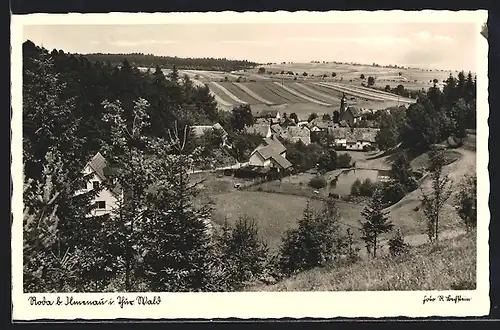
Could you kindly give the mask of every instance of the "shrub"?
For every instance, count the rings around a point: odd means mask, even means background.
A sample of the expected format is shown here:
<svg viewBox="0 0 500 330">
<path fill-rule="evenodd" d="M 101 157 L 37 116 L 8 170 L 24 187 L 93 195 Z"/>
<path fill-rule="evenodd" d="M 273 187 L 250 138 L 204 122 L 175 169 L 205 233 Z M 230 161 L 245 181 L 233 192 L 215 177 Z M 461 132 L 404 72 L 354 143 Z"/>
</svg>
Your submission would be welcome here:
<svg viewBox="0 0 500 330">
<path fill-rule="evenodd" d="M 337 156 L 337 167 L 340 168 L 347 168 L 351 166 L 352 157 L 347 153 L 345 153 Z"/>
<path fill-rule="evenodd" d="M 359 195 L 362 196 L 366 197 L 370 197 L 372 196 L 374 191 L 376 188 L 376 184 L 372 182 L 369 178 L 368 178 L 363 181 L 359 188 Z"/>
<path fill-rule="evenodd" d="M 406 194 L 406 191 L 403 185 L 399 183 L 395 182 L 384 186 L 382 190 L 383 198 L 383 203 L 388 206 L 396 203 L 402 199 Z"/>
<path fill-rule="evenodd" d="M 316 176 L 309 181 L 309 186 L 313 187 L 311 188 L 320 189 L 326 187 L 327 183 L 325 179 L 324 178 L 320 176 Z"/>
<path fill-rule="evenodd" d="M 253 280 L 258 279 L 263 272 L 266 263 L 268 250 L 266 246 L 260 238 L 257 226 L 255 220 L 247 217 L 242 217 L 236 223 L 234 227 L 230 227 L 227 222 L 223 225 L 222 232 L 217 241 L 216 246 L 219 259 L 218 261 L 222 271 L 218 274 L 224 278 L 219 279 L 223 284 L 220 289 L 231 291 L 240 289 Z"/>
<path fill-rule="evenodd" d="M 394 236 L 388 241 L 389 249 L 390 254 L 393 256 L 397 256 L 405 254 L 409 251 L 409 244 L 404 241 L 404 238 L 399 229 Z"/>
<path fill-rule="evenodd" d="M 360 180 L 358 179 L 357 178 L 353 184 L 352 183 L 351 189 L 351 193 L 349 193 L 353 196 L 360 196 L 361 186 L 362 184 Z"/>
<path fill-rule="evenodd" d="M 314 212 L 308 202 L 304 210 L 303 217 L 298 222 L 298 227 L 287 231 L 283 237 L 279 255 L 279 264 L 282 272 L 286 275 L 320 266 L 323 266 L 334 259 L 334 255 L 339 252 L 341 239 L 339 232 L 339 223 L 340 217 L 335 203 L 333 199 L 328 199 L 325 203 L 323 209 L 319 212 Z"/>
</svg>

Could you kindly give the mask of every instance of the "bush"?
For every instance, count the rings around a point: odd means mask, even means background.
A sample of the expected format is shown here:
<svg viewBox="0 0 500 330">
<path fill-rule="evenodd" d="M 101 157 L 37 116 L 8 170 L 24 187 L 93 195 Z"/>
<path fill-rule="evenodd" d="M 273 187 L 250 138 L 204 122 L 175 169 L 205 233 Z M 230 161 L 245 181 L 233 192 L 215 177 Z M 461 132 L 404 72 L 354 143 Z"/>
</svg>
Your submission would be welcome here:
<svg viewBox="0 0 500 330">
<path fill-rule="evenodd" d="M 320 176 L 316 176 L 309 181 L 309 186 L 313 187 L 311 188 L 320 189 L 326 187 L 327 183 L 325 179 L 324 178 Z"/>
<path fill-rule="evenodd" d="M 217 241 L 216 246 L 219 258 L 218 262 L 221 269 L 219 282 L 222 282 L 219 289 L 226 291 L 238 290 L 242 288 L 250 282 L 258 279 L 262 275 L 267 259 L 268 250 L 266 246 L 259 237 L 258 229 L 255 220 L 245 217 L 241 217 L 236 223 L 234 227 L 230 227 L 226 222 L 222 228 L 222 232 Z"/>
<path fill-rule="evenodd" d="M 296 272 L 326 265 L 329 262 L 334 260 L 334 256 L 341 248 L 341 244 L 342 239 L 339 234 L 339 223 L 340 217 L 335 203 L 332 198 L 325 202 L 323 210 L 317 213 L 312 211 L 309 202 L 306 205 L 302 218 L 298 222 L 298 227 L 287 231 L 283 237 L 279 255 L 279 263 L 282 273 L 286 275 L 290 275 Z"/>
<path fill-rule="evenodd" d="M 360 196 L 369 197 L 371 197 L 376 188 L 376 184 L 372 182 L 369 178 L 368 178 L 363 181 L 359 188 L 359 192 Z"/>
<path fill-rule="evenodd" d="M 360 180 L 358 179 L 357 178 L 353 184 L 352 183 L 350 195 L 355 196 L 360 196 L 361 186 L 362 184 Z"/>
<path fill-rule="evenodd" d="M 407 193 L 403 185 L 399 183 L 395 182 L 384 186 L 383 190 L 383 202 L 388 206 L 396 203 L 402 199 L 406 194 Z"/>
<path fill-rule="evenodd" d="M 398 230 L 396 234 L 388 241 L 389 249 L 390 254 L 393 256 L 397 256 L 405 254 L 408 252 L 410 247 L 409 244 L 404 241 L 404 238 L 400 231 Z"/>
<path fill-rule="evenodd" d="M 337 160 L 337 167 L 340 168 L 347 168 L 351 166 L 351 162 L 352 160 L 351 156 L 347 153 L 343 153 L 345 154 L 338 155 Z"/>
</svg>

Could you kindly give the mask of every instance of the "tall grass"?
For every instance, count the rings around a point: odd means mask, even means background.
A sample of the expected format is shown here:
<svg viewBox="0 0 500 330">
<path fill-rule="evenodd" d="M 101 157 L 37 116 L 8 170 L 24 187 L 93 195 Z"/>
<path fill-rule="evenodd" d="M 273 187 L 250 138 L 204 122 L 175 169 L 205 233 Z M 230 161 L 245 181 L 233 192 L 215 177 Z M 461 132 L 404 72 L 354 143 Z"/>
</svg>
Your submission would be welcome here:
<svg viewBox="0 0 500 330">
<path fill-rule="evenodd" d="M 427 244 L 419 247 L 415 247 L 406 255 L 394 258 L 388 256 L 373 260 L 362 261 L 349 266 L 334 266 L 314 269 L 297 275 L 270 286 L 256 286 L 248 289 L 251 291 L 403 291 L 426 290 L 474 290 L 476 285 L 476 235 L 469 236 L 463 235 L 452 239 L 441 241 L 438 247 Z"/>
</svg>

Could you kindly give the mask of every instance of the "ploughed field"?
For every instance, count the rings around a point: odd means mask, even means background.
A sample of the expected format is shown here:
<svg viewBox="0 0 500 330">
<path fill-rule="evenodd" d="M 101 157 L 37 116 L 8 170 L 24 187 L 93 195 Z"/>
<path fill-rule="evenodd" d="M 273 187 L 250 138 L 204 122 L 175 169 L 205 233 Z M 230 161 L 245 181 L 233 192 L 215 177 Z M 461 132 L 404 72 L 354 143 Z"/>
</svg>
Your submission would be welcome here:
<svg viewBox="0 0 500 330">
<path fill-rule="evenodd" d="M 450 73 L 456 75 L 457 71 L 416 69 L 388 68 L 364 65 L 355 65 L 332 63 L 290 63 L 286 64 L 263 65 L 266 71 L 264 74 L 258 74 L 258 68 L 239 71 L 227 72 L 196 70 L 178 70 L 181 76 L 187 75 L 195 84 L 208 86 L 220 109 L 228 111 L 241 104 L 250 104 L 255 109 L 277 108 L 282 112 L 307 115 L 312 112 L 320 113 L 331 113 L 334 107 L 338 109 L 343 92 L 346 96 L 350 105 L 354 105 L 360 108 L 376 110 L 399 105 L 408 105 L 416 101 L 380 90 L 388 85 L 392 88 L 402 85 L 408 90 L 420 90 L 429 88 L 433 85 L 432 80 L 437 78 L 440 83 L 447 78 Z M 374 88 L 366 87 L 367 79 L 370 75 L 375 78 Z M 170 70 L 164 69 L 165 74 L 169 74 Z M 366 79 L 360 79 L 362 74 Z"/>
</svg>

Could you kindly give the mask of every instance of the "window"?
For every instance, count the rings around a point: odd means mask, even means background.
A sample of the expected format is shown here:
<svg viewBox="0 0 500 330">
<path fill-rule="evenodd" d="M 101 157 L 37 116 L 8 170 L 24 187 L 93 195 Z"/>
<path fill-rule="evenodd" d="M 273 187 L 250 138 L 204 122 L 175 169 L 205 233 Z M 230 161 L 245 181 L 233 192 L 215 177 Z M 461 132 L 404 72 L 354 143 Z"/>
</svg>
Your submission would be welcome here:
<svg viewBox="0 0 500 330">
<path fill-rule="evenodd" d="M 92 184 L 93 184 L 93 188 L 94 190 L 98 190 L 99 188 L 99 181 L 93 181 Z"/>
<path fill-rule="evenodd" d="M 104 201 L 97 201 L 96 204 L 98 209 L 105 209 L 106 207 L 106 202 Z"/>
<path fill-rule="evenodd" d="M 86 190 L 87 188 L 87 181 L 83 181 L 85 182 L 81 182 L 80 190 Z"/>
</svg>

